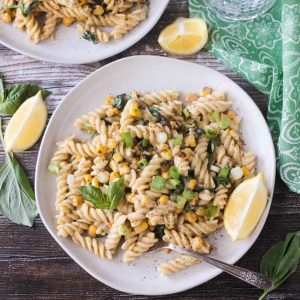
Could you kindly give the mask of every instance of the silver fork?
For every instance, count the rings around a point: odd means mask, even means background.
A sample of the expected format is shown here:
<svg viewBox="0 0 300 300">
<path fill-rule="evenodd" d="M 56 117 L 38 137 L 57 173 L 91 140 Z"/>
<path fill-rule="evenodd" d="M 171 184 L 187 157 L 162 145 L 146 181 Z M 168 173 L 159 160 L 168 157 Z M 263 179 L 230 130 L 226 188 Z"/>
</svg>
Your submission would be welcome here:
<svg viewBox="0 0 300 300">
<path fill-rule="evenodd" d="M 243 281 L 260 289 L 266 290 L 271 288 L 273 284 L 271 279 L 267 277 L 262 274 L 252 271 L 236 266 L 225 263 L 215 259 L 207 255 L 201 254 L 195 252 L 181 247 L 177 245 L 161 240 L 157 243 L 146 253 L 153 253 L 158 251 L 162 249 L 170 249 L 182 254 L 190 256 L 207 263 L 212 265 L 237 278 Z"/>
</svg>

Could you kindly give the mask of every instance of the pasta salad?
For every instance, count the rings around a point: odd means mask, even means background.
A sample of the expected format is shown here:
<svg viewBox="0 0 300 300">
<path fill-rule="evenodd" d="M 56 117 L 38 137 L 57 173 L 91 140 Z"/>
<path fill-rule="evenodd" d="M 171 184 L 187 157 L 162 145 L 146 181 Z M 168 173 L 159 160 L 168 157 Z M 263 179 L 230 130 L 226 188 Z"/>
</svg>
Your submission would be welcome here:
<svg viewBox="0 0 300 300">
<path fill-rule="evenodd" d="M 57 28 L 60 24 L 67 26 L 77 23 L 77 28 L 81 37 L 93 43 L 107 43 L 112 40 L 116 40 L 120 39 L 141 22 L 147 18 L 148 10 L 149 6 L 148 1 L 140 0 L 43 0 L 0 0 L 0 20 L 5 23 L 12 23 L 15 28 L 27 32 L 28 39 L 34 43 L 38 43 L 45 40 L 54 39 Z"/>
<path fill-rule="evenodd" d="M 192 93 L 185 95 L 185 106 L 178 92 L 168 90 L 159 92 L 141 93 L 134 91 L 130 94 L 108 95 L 103 106 L 75 120 L 74 126 L 79 130 L 84 131 L 90 136 L 85 142 L 72 135 L 57 144 L 58 148 L 50 162 L 49 169 L 52 173 L 57 175 L 57 188 L 55 205 L 57 210 L 57 228 L 59 236 L 71 238 L 75 243 L 103 259 L 112 259 L 119 246 L 123 251 L 123 262 L 130 263 L 147 251 L 160 239 L 177 244 L 200 253 L 209 253 L 212 248 L 206 237 L 223 226 L 223 214 L 226 203 L 234 187 L 254 175 L 256 159 L 253 152 L 245 151 L 243 141 L 239 133 L 240 118 L 231 108 L 231 102 L 224 93 L 204 87 L 200 94 Z M 158 268 L 160 273 L 168 276 L 198 262 L 195 258 L 179 254 L 175 259 L 166 262 Z"/>
</svg>

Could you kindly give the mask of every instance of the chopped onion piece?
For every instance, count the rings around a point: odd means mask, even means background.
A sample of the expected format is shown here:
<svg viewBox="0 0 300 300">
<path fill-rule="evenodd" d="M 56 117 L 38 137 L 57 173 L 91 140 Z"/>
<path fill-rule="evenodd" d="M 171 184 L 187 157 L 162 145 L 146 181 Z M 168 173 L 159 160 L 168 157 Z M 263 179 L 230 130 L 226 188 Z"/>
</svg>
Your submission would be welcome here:
<svg viewBox="0 0 300 300">
<path fill-rule="evenodd" d="M 164 144 L 167 140 L 167 134 L 164 132 L 160 132 L 156 134 L 156 139 L 159 144 Z"/>
<path fill-rule="evenodd" d="M 210 170 L 216 173 L 219 173 L 220 169 L 220 168 L 214 165 L 211 165 L 210 168 Z"/>
<path fill-rule="evenodd" d="M 69 185 L 73 183 L 74 181 L 74 175 L 72 174 L 68 174 L 67 178 L 66 179 L 66 183 Z"/>
<path fill-rule="evenodd" d="M 241 168 L 239 167 L 234 167 L 236 168 L 232 168 L 230 172 L 230 175 L 229 176 L 232 181 L 234 181 L 238 180 L 243 177 L 243 172 Z"/>
</svg>

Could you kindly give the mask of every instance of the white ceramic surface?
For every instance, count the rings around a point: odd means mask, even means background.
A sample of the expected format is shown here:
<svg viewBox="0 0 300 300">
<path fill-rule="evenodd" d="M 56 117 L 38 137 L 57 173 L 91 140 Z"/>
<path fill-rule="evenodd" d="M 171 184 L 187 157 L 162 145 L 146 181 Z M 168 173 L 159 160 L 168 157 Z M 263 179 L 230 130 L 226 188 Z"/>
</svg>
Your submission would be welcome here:
<svg viewBox="0 0 300 300">
<path fill-rule="evenodd" d="M 269 192 L 272 198 L 275 178 L 275 159 L 273 143 L 266 123 L 263 116 L 254 102 L 241 88 L 232 81 L 218 72 L 200 65 L 173 59 L 154 56 L 134 56 L 119 60 L 107 65 L 90 75 L 77 86 L 71 90 L 55 111 L 50 121 L 41 144 L 36 170 L 35 189 L 40 215 L 47 229 L 59 244 L 80 266 L 97 279 L 114 288 L 129 293 L 151 295 L 159 295 L 179 292 L 201 284 L 218 275 L 221 271 L 204 263 L 192 267 L 169 277 L 161 276 L 155 269 L 159 263 L 167 260 L 172 256 L 161 253 L 144 255 L 139 259 L 129 266 L 121 262 L 121 255 L 116 256 L 112 261 L 103 261 L 94 255 L 72 243 L 69 239 L 57 237 L 55 219 L 55 177 L 50 174 L 47 169 L 51 157 L 55 150 L 55 143 L 76 131 L 73 127 L 73 123 L 76 118 L 102 104 L 108 94 L 120 94 L 134 89 L 142 92 L 172 89 L 183 93 L 190 92 L 198 92 L 202 86 L 209 86 L 219 90 L 224 90 L 232 101 L 235 109 L 242 117 L 242 133 L 247 148 L 252 149 L 258 156 L 258 169 L 264 172 Z M 263 227 L 269 212 L 271 201 L 270 201 L 257 227 L 250 237 L 233 244 L 224 232 L 216 233 L 211 239 L 215 248 L 213 255 L 219 259 L 231 263 L 235 263 L 245 254 L 255 241 Z"/>
<path fill-rule="evenodd" d="M 148 18 L 142 22 L 135 28 L 120 40 L 113 41 L 107 44 L 94 44 L 84 39 L 80 38 L 76 30 L 76 26 L 74 25 L 70 27 L 58 26 L 58 29 L 56 33 L 56 39 L 52 41 L 45 41 L 38 44 L 34 44 L 27 39 L 26 33 L 20 31 L 16 29 L 10 24 L 5 24 L 0 21 L 0 43 L 15 51 L 43 61 L 66 64 L 81 64 L 94 62 L 108 58 L 121 52 L 132 46 L 141 39 L 153 28 L 160 18 L 168 4 L 169 0 L 151 0 Z"/>
</svg>

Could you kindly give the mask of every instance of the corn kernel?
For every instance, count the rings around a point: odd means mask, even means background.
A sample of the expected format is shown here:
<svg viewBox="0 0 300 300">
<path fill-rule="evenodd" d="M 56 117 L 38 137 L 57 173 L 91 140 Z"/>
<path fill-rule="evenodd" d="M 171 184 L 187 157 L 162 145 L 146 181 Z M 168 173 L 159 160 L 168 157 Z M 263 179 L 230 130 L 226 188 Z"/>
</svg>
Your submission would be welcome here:
<svg viewBox="0 0 300 300">
<path fill-rule="evenodd" d="M 110 149 L 116 148 L 117 144 L 117 143 L 113 138 L 109 138 L 107 142 L 107 147 Z"/>
<path fill-rule="evenodd" d="M 120 111 L 116 108 L 111 108 L 107 110 L 106 113 L 108 117 L 118 116 L 120 113 Z"/>
<path fill-rule="evenodd" d="M 108 95 L 110 96 L 107 96 L 105 100 L 105 104 L 107 104 L 108 105 L 113 103 L 114 97 L 112 95 Z"/>
<path fill-rule="evenodd" d="M 10 13 L 4 12 L 6 13 L 4 13 L 0 15 L 0 19 L 5 23 L 10 23 L 12 22 L 12 18 Z"/>
<path fill-rule="evenodd" d="M 112 170 L 113 171 L 118 171 L 118 164 L 115 160 L 111 160 L 109 164 L 109 166 Z"/>
<path fill-rule="evenodd" d="M 92 176 L 90 174 L 86 174 L 85 176 L 84 174 L 84 178 L 85 182 L 87 185 L 91 183 L 92 181 Z"/>
<path fill-rule="evenodd" d="M 131 105 L 130 110 L 130 115 L 135 118 L 139 118 L 142 117 L 142 112 L 138 106 L 136 105 Z"/>
<path fill-rule="evenodd" d="M 136 233 L 140 233 L 148 228 L 149 225 L 148 225 L 147 221 L 144 221 L 134 229 Z"/>
<path fill-rule="evenodd" d="M 194 179 L 189 179 L 191 180 L 188 180 L 187 184 L 187 188 L 191 190 L 192 190 L 196 187 L 197 183 L 198 182 Z"/>
<path fill-rule="evenodd" d="M 192 147 L 196 147 L 196 142 L 195 135 L 192 134 L 188 136 L 187 140 L 188 146 Z"/>
<path fill-rule="evenodd" d="M 107 147 L 105 146 L 99 146 L 97 149 L 97 153 L 99 156 L 104 155 L 107 153 Z"/>
<path fill-rule="evenodd" d="M 159 200 L 162 204 L 166 204 L 169 199 L 170 198 L 166 195 L 162 195 L 159 199 Z"/>
<path fill-rule="evenodd" d="M 71 25 L 75 22 L 75 18 L 71 17 L 64 17 L 62 20 L 62 24 L 66 26 L 70 26 Z"/>
<path fill-rule="evenodd" d="M 201 91 L 201 96 L 205 97 L 206 96 L 210 94 L 212 94 L 212 89 L 208 87 L 204 87 Z"/>
<path fill-rule="evenodd" d="M 170 149 L 165 150 L 161 151 L 161 157 L 166 160 L 170 160 L 172 157 L 172 153 Z"/>
<path fill-rule="evenodd" d="M 162 177 L 165 179 L 169 179 L 169 172 L 167 171 L 163 172 L 162 173 Z"/>
<path fill-rule="evenodd" d="M 205 208 L 203 207 L 199 207 L 196 211 L 196 215 L 199 216 L 204 216 L 205 214 Z"/>
<path fill-rule="evenodd" d="M 88 233 L 90 237 L 95 238 L 96 236 L 96 227 L 94 225 L 90 225 L 88 229 Z"/>
<path fill-rule="evenodd" d="M 109 180 L 112 181 L 115 179 L 120 178 L 120 173 L 116 171 L 110 173 L 110 177 Z"/>
<path fill-rule="evenodd" d="M 119 163 L 119 166 L 127 166 L 130 164 L 126 161 Z"/>
<path fill-rule="evenodd" d="M 76 162 L 80 162 L 82 160 L 82 156 L 78 155 L 76 157 Z"/>
<path fill-rule="evenodd" d="M 187 102 L 191 102 L 196 101 L 199 97 L 200 96 L 196 93 L 188 93 L 185 98 L 185 99 Z"/>
<path fill-rule="evenodd" d="M 130 168 L 127 166 L 120 166 L 119 168 L 119 172 L 121 176 L 126 174 L 130 173 Z"/>
<path fill-rule="evenodd" d="M 177 204 L 176 207 L 175 214 L 180 214 L 181 213 L 183 209 L 181 205 L 179 204 Z"/>
<path fill-rule="evenodd" d="M 113 160 L 117 163 L 121 162 L 123 159 L 123 157 L 120 152 L 116 152 L 113 156 Z"/>
<path fill-rule="evenodd" d="M 189 222 L 191 223 L 195 222 L 197 218 L 195 214 L 196 213 L 194 213 L 190 211 L 186 213 L 186 217 Z"/>
<path fill-rule="evenodd" d="M 144 207 L 148 207 L 150 205 L 151 201 L 150 201 L 149 197 L 148 197 L 144 195 L 142 198 L 141 203 L 141 205 Z"/>
<path fill-rule="evenodd" d="M 132 193 L 128 196 L 127 200 L 128 202 L 133 203 L 133 199 L 135 195 L 136 194 Z"/>
<path fill-rule="evenodd" d="M 242 167 L 242 171 L 244 176 L 246 177 L 250 175 L 249 169 L 246 167 Z"/>
<path fill-rule="evenodd" d="M 75 196 L 73 199 L 73 205 L 76 207 L 81 206 L 83 204 L 84 200 L 81 196 Z"/>
<path fill-rule="evenodd" d="M 92 184 L 91 182 L 92 186 L 93 186 L 98 188 L 99 186 L 99 180 L 97 178 L 93 178 L 92 180 Z"/>
<path fill-rule="evenodd" d="M 93 14 L 99 16 L 103 15 L 105 11 L 104 10 L 103 6 L 99 5 L 96 5 L 96 7 L 93 11 Z"/>
<path fill-rule="evenodd" d="M 228 111 L 227 116 L 228 114 L 228 117 L 232 119 L 236 117 L 236 113 L 233 111 Z"/>
</svg>

